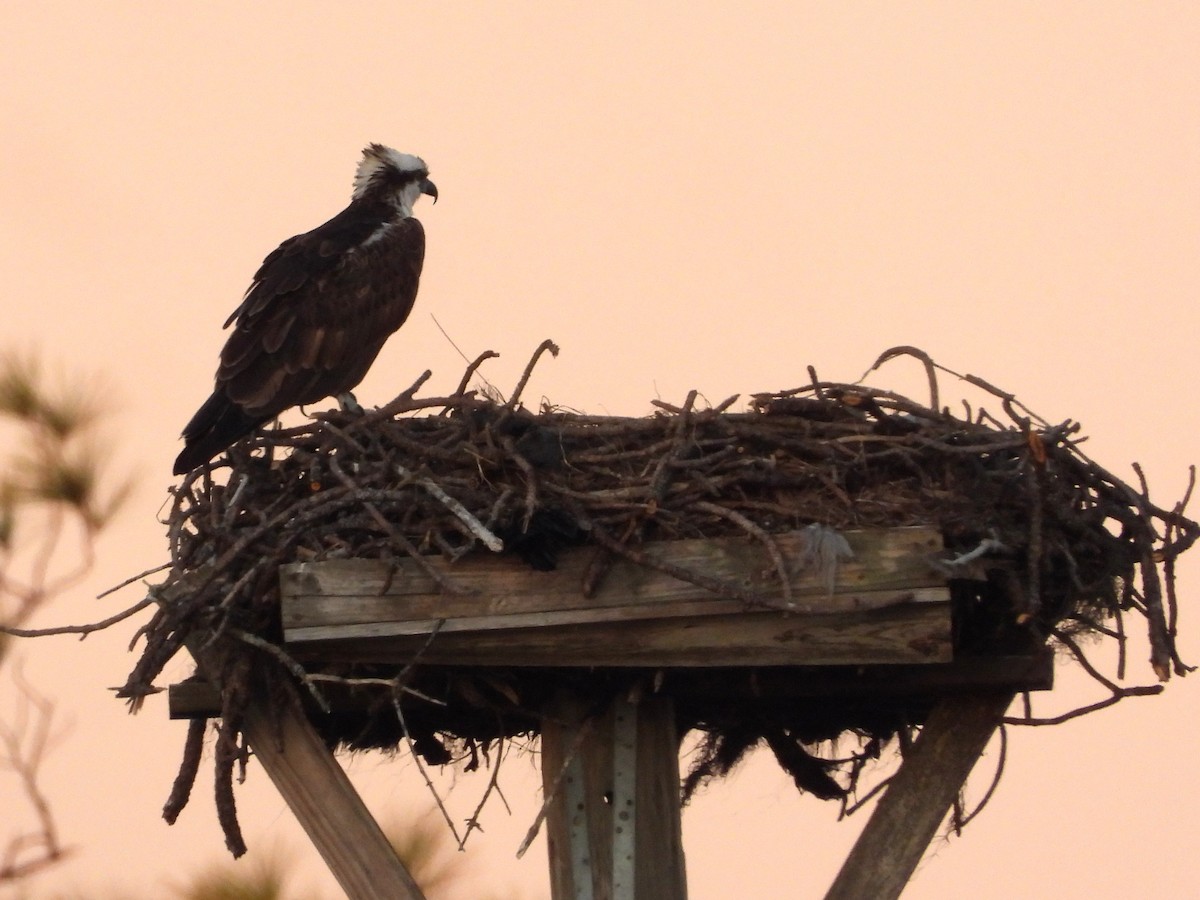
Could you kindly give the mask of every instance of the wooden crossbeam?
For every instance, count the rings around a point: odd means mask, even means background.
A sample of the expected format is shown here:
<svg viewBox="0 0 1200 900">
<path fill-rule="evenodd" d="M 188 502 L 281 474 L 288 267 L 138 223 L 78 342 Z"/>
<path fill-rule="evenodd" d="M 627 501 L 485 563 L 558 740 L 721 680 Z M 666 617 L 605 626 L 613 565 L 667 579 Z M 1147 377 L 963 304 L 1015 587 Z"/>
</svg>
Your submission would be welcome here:
<svg viewBox="0 0 1200 900">
<path fill-rule="evenodd" d="M 1053 689 L 1053 652 L 1044 651 L 1034 655 L 982 657 L 960 657 L 947 664 L 888 665 L 861 667 L 786 668 L 780 667 L 746 669 L 717 668 L 664 670 L 660 676 L 660 691 L 675 698 L 711 702 L 734 702 L 772 697 L 782 701 L 813 699 L 887 699 L 917 697 L 939 697 L 999 690 L 1018 691 L 1043 691 Z M 209 682 L 192 680 L 168 686 L 168 709 L 171 719 L 203 718 L 220 715 L 220 694 Z M 366 699 L 350 697 L 344 701 L 366 706 Z"/>
</svg>

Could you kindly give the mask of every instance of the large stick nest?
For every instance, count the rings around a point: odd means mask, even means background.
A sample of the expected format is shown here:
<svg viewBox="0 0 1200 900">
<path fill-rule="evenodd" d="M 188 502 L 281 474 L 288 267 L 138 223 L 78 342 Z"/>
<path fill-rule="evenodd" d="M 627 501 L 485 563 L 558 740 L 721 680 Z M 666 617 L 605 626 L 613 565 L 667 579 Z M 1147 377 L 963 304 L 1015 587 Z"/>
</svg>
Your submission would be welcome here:
<svg viewBox="0 0 1200 900">
<path fill-rule="evenodd" d="M 539 711 L 553 688 L 569 685 L 601 702 L 605 691 L 628 690 L 645 672 L 479 671 L 412 665 L 401 672 L 369 668 L 304 671 L 279 648 L 279 565 L 338 557 L 394 559 L 486 553 L 480 538 L 500 537 L 507 551 L 538 568 L 550 568 L 565 545 L 592 544 L 602 553 L 643 561 L 638 545 L 664 539 L 744 535 L 769 549 L 770 535 L 815 524 L 835 529 L 938 525 L 951 558 L 971 554 L 973 562 L 948 571 L 956 609 L 956 647 L 977 653 L 1014 652 L 1058 640 L 1112 691 L 1112 701 L 1148 688 L 1123 688 L 1093 670 L 1075 637 L 1086 631 L 1119 641 L 1123 671 L 1127 613 L 1145 618 L 1152 668 L 1160 680 L 1188 671 L 1177 654 L 1174 561 L 1200 534 L 1197 523 L 1151 502 L 1144 482 L 1136 490 L 1082 455 L 1078 424 L 1045 422 L 1003 391 L 964 375 L 995 406 L 952 413 L 938 402 L 938 367 L 920 351 L 897 347 L 875 364 L 905 353 L 925 363 L 932 391 L 928 406 L 880 388 L 818 380 L 786 392 L 756 394 L 745 411 L 732 411 L 737 398 L 701 409 L 693 392 L 678 408 L 658 401 L 653 415 L 641 418 L 592 416 L 545 407 L 534 415 L 518 403 L 536 356 L 510 401 L 498 402 L 466 388 L 488 353 L 472 364 L 451 397 L 419 399 L 422 380 L 384 408 L 363 414 L 329 412 L 301 427 L 261 432 L 176 486 L 169 519 L 171 570 L 155 593 L 159 611 L 143 631 L 147 645 L 121 694 L 137 701 L 185 641 L 233 647 L 219 676 L 225 693 L 217 763 L 224 785 L 239 754 L 238 721 L 251 687 L 299 698 L 329 741 L 357 748 L 408 744 L 427 761 L 474 760 L 495 741 L 539 731 Z M 845 801 L 864 762 L 895 736 L 905 741 L 928 709 L 914 698 L 872 706 L 790 703 L 782 706 L 680 704 L 680 727 L 707 735 L 690 784 L 727 771 L 746 749 L 764 740 L 803 789 Z M 860 750 L 836 761 L 813 754 L 817 743 L 852 735 Z M 202 726 L 189 741 L 189 756 L 198 757 Z"/>
</svg>

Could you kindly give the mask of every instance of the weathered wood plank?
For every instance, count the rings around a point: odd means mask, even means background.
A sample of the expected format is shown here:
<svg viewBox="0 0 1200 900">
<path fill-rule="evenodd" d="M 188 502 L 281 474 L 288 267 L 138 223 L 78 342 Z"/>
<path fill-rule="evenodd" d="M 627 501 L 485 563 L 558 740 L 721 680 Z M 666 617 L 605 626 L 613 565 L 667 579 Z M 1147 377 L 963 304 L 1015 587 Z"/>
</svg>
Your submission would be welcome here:
<svg viewBox="0 0 1200 900">
<path fill-rule="evenodd" d="M 697 614 L 706 604 L 716 613 L 731 612 L 736 605 L 699 586 L 624 560 L 616 560 L 593 597 L 584 596 L 581 586 L 596 549 L 578 548 L 564 553 L 555 572 L 536 572 L 510 557 L 475 554 L 452 565 L 437 557 L 427 560 L 461 590 L 461 594 L 444 594 L 432 578 L 413 561 L 334 560 L 281 566 L 282 614 L 285 638 L 291 641 L 305 628 L 411 622 L 417 630 L 428 630 L 430 620 L 445 620 L 444 630 L 456 630 L 459 618 L 467 628 L 500 627 Z M 803 531 L 775 537 L 789 571 L 795 612 L 848 612 L 906 601 L 941 600 L 944 595 L 924 591 L 945 585 L 926 560 L 943 546 L 937 529 L 926 526 L 845 533 L 855 558 L 839 565 L 834 593 L 830 594 L 824 575 L 804 566 L 807 539 Z M 764 546 L 743 538 L 654 542 L 639 548 L 648 556 L 748 590 L 782 606 L 785 593 Z"/>
<path fill-rule="evenodd" d="M 326 747 L 307 720 L 294 710 L 278 710 L 256 700 L 247 708 L 242 726 L 255 757 L 259 761 L 351 900 L 423 900 L 424 896 L 330 750 Z"/>
<path fill-rule="evenodd" d="M 913 603 L 864 613 L 820 615 L 789 615 L 774 611 L 729 614 L 699 618 L 600 623 L 588 625 L 440 633 L 429 642 L 427 635 L 395 635 L 385 626 L 357 626 L 344 630 L 345 637 L 329 639 L 334 630 L 326 629 L 321 641 L 289 641 L 289 652 L 304 660 L 405 663 L 421 651 L 421 661 L 433 664 L 523 666 L 685 666 L 834 665 L 948 662 L 952 656 L 950 604 Z"/>
<path fill-rule="evenodd" d="M 437 627 L 440 633 L 473 632 L 640 621 L 654 619 L 677 619 L 735 615 L 748 612 L 747 605 L 739 601 L 721 599 L 635 604 L 602 608 L 484 616 L 464 616 L 447 619 L 411 619 L 401 597 L 379 605 L 378 598 L 335 597 L 323 598 L 319 604 L 322 623 L 294 626 L 285 632 L 285 640 L 293 644 L 360 637 L 427 635 Z M 864 592 L 832 598 L 829 605 L 848 608 L 835 610 L 840 613 L 857 613 L 919 603 L 942 604 L 949 602 L 949 590 L 943 586 Z M 347 609 L 345 618 L 354 618 L 355 608 L 361 599 L 379 607 L 365 623 L 345 622 L 341 606 Z M 784 611 L 764 608 L 748 611 L 755 615 L 769 614 L 778 619 Z M 799 617 L 807 613 L 787 611 Z M 815 614 L 832 614 L 827 610 Z"/>
<path fill-rule="evenodd" d="M 944 699 L 933 711 L 914 746 L 892 780 L 826 896 L 826 900 L 894 900 L 899 897 L 962 786 L 1013 699 L 1014 694 L 1006 691 L 974 696 Z"/>
</svg>

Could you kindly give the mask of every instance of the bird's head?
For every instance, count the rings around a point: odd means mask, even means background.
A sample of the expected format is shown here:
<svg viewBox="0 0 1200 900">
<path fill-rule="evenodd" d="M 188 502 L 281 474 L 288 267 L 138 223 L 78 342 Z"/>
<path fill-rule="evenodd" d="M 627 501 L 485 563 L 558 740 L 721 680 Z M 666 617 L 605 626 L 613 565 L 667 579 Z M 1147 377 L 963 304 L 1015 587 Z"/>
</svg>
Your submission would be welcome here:
<svg viewBox="0 0 1200 900">
<path fill-rule="evenodd" d="M 365 148 L 355 176 L 353 200 L 373 199 L 382 200 L 394 206 L 406 217 L 412 214 L 413 205 L 421 194 L 428 194 L 436 201 L 438 196 L 437 188 L 429 179 L 428 168 L 423 160 L 416 156 L 400 152 L 380 144 L 374 143 Z"/>
</svg>

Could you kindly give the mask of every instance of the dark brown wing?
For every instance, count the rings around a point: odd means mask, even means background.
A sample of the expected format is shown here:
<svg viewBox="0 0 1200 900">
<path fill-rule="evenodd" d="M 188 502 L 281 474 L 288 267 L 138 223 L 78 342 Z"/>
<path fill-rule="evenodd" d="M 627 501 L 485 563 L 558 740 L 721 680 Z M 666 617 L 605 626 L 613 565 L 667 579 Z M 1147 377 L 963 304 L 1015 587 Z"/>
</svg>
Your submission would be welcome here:
<svg viewBox="0 0 1200 900">
<path fill-rule="evenodd" d="M 405 322 L 415 299 L 424 256 L 424 232 L 418 220 L 408 218 L 367 231 L 368 237 L 385 228 L 381 236 L 361 239 L 348 247 L 319 231 L 293 239 L 267 259 L 237 316 L 235 327 L 222 352 L 216 382 L 232 402 L 251 415 L 273 417 L 287 408 L 351 390 L 361 381 L 387 338 Z"/>
<path fill-rule="evenodd" d="M 402 325 L 414 304 L 424 257 L 424 231 L 419 221 L 409 218 L 387 223 L 388 209 L 354 204 L 314 231 L 288 239 L 264 260 L 246 297 L 226 325 L 234 322 L 234 329 L 222 351 L 214 392 L 183 432 L 188 445 L 176 462 L 176 474 L 199 465 L 257 426 L 293 406 L 349 391 L 361 381 L 388 337 Z"/>
</svg>

